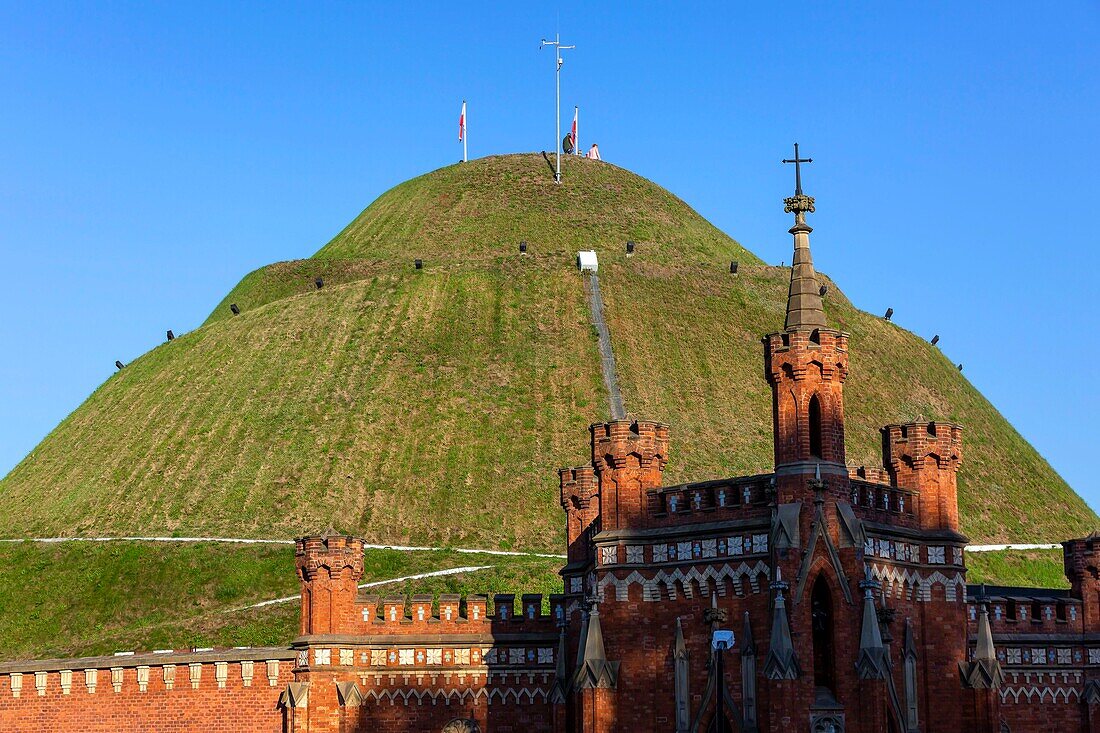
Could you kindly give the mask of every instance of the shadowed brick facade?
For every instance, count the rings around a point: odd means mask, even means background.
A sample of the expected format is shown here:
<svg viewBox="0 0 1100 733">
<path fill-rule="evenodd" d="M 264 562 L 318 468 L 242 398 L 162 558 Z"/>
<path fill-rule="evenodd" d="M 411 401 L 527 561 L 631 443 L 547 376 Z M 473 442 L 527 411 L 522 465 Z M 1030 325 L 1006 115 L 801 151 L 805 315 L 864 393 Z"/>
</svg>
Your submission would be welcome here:
<svg viewBox="0 0 1100 733">
<path fill-rule="evenodd" d="M 663 486 L 662 472 L 670 457 L 670 426 L 645 420 L 616 420 L 591 426 L 589 463 L 558 471 L 568 540 L 561 595 L 380 597 L 360 593 L 364 541 L 331 533 L 297 540 L 296 565 L 302 596 L 300 635 L 287 648 L 166 653 L 0 664 L 0 731 L 281 731 L 298 733 L 527 732 L 565 733 L 751 731 L 783 733 L 1047 732 L 1100 731 L 1100 536 L 1064 543 L 1069 591 L 966 586 L 965 539 L 959 532 L 956 474 L 963 459 L 963 428 L 952 423 L 925 420 L 882 428 L 882 467 L 850 467 L 845 460 L 844 385 L 850 368 L 848 335 L 827 326 L 809 245 L 814 200 L 800 191 L 786 201 L 795 247 L 785 329 L 763 337 L 763 374 L 773 394 L 775 469 L 768 474 Z"/>
</svg>

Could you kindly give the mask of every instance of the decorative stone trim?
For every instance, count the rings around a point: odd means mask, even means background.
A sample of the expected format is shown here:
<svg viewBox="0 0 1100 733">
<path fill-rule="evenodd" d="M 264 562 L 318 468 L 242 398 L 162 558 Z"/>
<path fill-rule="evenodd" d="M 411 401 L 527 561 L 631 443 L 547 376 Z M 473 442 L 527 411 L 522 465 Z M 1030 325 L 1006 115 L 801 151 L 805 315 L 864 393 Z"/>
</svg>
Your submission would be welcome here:
<svg viewBox="0 0 1100 733">
<path fill-rule="evenodd" d="M 189 669 L 189 679 L 191 684 L 191 688 L 197 690 L 200 684 L 202 672 L 202 663 L 192 663 L 188 665 Z"/>
<path fill-rule="evenodd" d="M 72 670 L 63 670 L 59 672 L 60 680 L 60 684 L 63 695 L 71 695 L 72 677 Z"/>
<path fill-rule="evenodd" d="M 174 689 L 176 666 L 174 665 L 164 665 L 162 674 L 166 689 L 170 690 Z"/>
<path fill-rule="evenodd" d="M 228 662 L 215 662 L 215 677 L 218 689 L 223 689 L 225 688 L 228 675 Z"/>
<path fill-rule="evenodd" d="M 872 578 L 882 583 L 883 597 L 903 598 L 923 602 L 932 601 L 932 588 L 936 583 L 943 585 L 945 590 L 945 600 L 949 602 L 966 601 L 966 585 L 962 574 L 950 571 L 946 574 L 938 570 L 927 574 L 915 569 L 874 564 L 870 565 Z"/>
<path fill-rule="evenodd" d="M 241 662 L 241 669 L 242 687 L 251 687 L 254 674 L 254 662 L 250 660 L 245 660 Z"/>
<path fill-rule="evenodd" d="M 111 682 L 114 693 L 121 693 L 123 682 L 123 668 L 119 667 L 113 667 L 111 670 Z"/>
<path fill-rule="evenodd" d="M 10 676 L 10 682 L 12 693 L 14 698 L 18 698 L 20 697 L 23 684 L 23 673 L 12 673 Z"/>
<path fill-rule="evenodd" d="M 372 699 L 379 704 L 384 702 L 391 705 L 399 703 L 407 706 L 411 704 L 421 705 L 428 703 L 435 705 L 441 702 L 447 705 L 454 703 L 473 702 L 480 699 L 490 704 L 499 703 L 534 704 L 537 700 L 545 702 L 549 697 L 549 690 L 542 688 L 509 687 L 488 689 L 484 687 L 475 690 L 469 689 L 461 690 L 427 689 L 423 690 L 411 689 L 388 689 L 378 690 L 372 689 L 362 695 L 364 701 Z"/>
<path fill-rule="evenodd" d="M 85 669 L 85 682 L 87 690 L 89 694 L 94 694 L 96 691 L 98 674 L 98 670 L 94 668 Z"/>
<path fill-rule="evenodd" d="M 47 672 L 35 672 L 35 685 L 38 696 L 45 696 L 47 683 Z"/>
<path fill-rule="evenodd" d="M 610 572 L 598 581 L 597 588 L 601 597 L 609 586 L 615 588 L 616 601 L 625 601 L 629 599 L 629 590 L 632 585 L 641 585 L 643 601 L 652 602 L 667 599 L 673 601 L 677 599 L 677 582 L 681 586 L 686 597 L 693 598 L 697 587 L 702 595 L 709 594 L 710 582 L 714 583 L 719 595 L 725 597 L 727 581 L 731 584 L 736 595 L 744 596 L 743 581 L 747 578 L 752 593 L 759 593 L 761 589 L 760 577 L 767 581 L 769 577 L 769 568 L 762 559 L 751 565 L 744 562 L 736 566 L 725 564 L 719 566 L 709 565 L 701 569 L 693 567 L 668 570 L 660 569 L 647 579 L 638 569 L 621 579 Z"/>
<path fill-rule="evenodd" d="M 147 693 L 150 675 L 150 666 L 138 666 L 136 674 L 139 692 Z"/>
<path fill-rule="evenodd" d="M 270 687 L 275 687 L 278 682 L 280 662 L 279 660 L 266 660 L 266 667 L 268 682 Z"/>
</svg>

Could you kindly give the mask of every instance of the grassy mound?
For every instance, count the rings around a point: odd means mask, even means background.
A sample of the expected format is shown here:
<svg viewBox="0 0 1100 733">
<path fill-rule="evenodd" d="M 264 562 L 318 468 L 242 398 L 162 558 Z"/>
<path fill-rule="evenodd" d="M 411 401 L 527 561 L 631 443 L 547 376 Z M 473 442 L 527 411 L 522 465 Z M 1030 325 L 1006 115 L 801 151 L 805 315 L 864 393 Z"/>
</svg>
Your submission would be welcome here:
<svg viewBox="0 0 1100 733">
<path fill-rule="evenodd" d="M 540 155 L 492 157 L 442 169 L 404 183 L 379 198 L 313 258 L 273 265 L 246 276 L 201 328 L 156 348 L 107 380 L 0 483 L 0 536 L 177 534 L 288 537 L 329 525 L 384 542 L 559 550 L 562 536 L 554 468 L 585 460 L 588 423 L 607 417 L 596 342 L 573 258 L 580 248 L 600 252 L 601 281 L 627 409 L 635 416 L 670 422 L 673 439 L 667 482 L 768 470 L 772 458 L 769 392 L 762 376 L 760 336 L 782 326 L 788 270 L 767 266 L 662 188 L 614 166 L 569 158 L 563 185 L 555 186 Z M 1097 517 L 1036 452 L 935 348 L 903 329 L 854 308 L 834 284 L 825 303 L 831 323 L 851 332 L 852 361 L 846 403 L 850 460 L 875 462 L 879 425 L 924 415 L 966 425 L 960 486 L 963 527 L 975 540 L 1048 541 L 1085 533 Z M 638 243 L 635 257 L 622 252 L 627 238 Z M 737 277 L 727 273 L 733 259 L 742 263 Z M 529 255 L 518 255 L 519 240 L 529 241 Z"/>
</svg>

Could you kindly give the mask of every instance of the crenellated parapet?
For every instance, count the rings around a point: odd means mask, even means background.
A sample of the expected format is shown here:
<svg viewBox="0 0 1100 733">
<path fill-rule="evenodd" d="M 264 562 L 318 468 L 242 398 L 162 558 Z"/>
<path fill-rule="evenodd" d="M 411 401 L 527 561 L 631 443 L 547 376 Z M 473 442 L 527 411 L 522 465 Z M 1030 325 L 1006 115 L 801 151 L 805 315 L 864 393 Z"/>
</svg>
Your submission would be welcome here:
<svg viewBox="0 0 1100 733">
<path fill-rule="evenodd" d="M 493 596 L 491 604 L 487 596 L 479 594 L 463 596 L 456 594 L 397 596 L 362 595 L 358 602 L 361 625 L 357 632 L 364 635 L 413 635 L 425 633 L 467 633 L 488 634 L 503 630 L 549 632 L 554 630 L 563 613 L 563 595 L 551 594 L 544 605 L 544 595 L 539 593 L 525 593 L 518 597 L 514 594 L 498 593 Z M 549 605 L 550 611 L 546 612 L 545 605 Z"/>
<path fill-rule="evenodd" d="M 632 467 L 662 471 L 668 459 L 669 437 L 669 426 L 661 422 L 638 420 L 617 420 L 591 425 L 593 465 L 601 472 Z"/>
<path fill-rule="evenodd" d="M 957 531 L 959 526 L 957 494 L 957 472 L 962 460 L 962 427 L 952 423 L 932 421 L 888 425 L 882 428 L 883 462 L 893 485 L 917 491 L 920 495 L 921 526 L 927 529 L 947 529 Z"/>
<path fill-rule="evenodd" d="M 765 351 L 765 376 L 769 383 L 774 385 L 787 379 L 797 382 L 815 378 L 825 382 L 846 380 L 848 373 L 848 333 L 828 328 L 816 328 L 786 331 L 768 334 L 764 339 Z"/>
</svg>

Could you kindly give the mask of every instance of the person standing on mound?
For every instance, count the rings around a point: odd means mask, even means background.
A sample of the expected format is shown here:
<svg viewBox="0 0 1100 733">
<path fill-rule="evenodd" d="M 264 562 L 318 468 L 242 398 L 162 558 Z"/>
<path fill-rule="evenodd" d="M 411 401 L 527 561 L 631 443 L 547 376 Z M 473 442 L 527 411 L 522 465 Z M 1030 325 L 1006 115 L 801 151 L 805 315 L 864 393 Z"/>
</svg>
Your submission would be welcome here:
<svg viewBox="0 0 1100 733">
<path fill-rule="evenodd" d="M 593 144 L 590 148 L 586 155 L 586 158 L 592 160 L 601 160 L 599 150 L 597 144 Z"/>
</svg>

